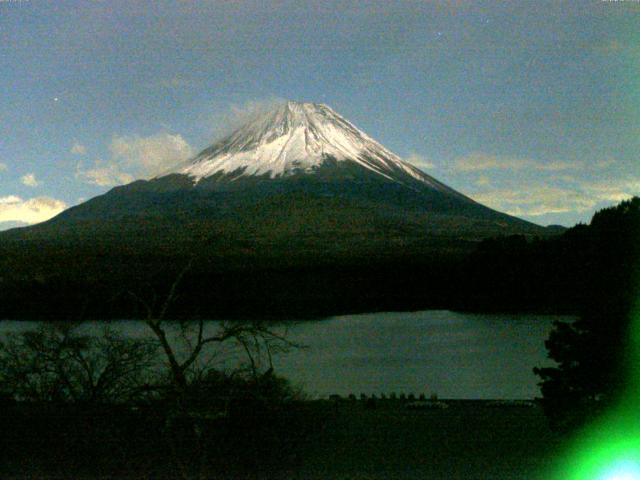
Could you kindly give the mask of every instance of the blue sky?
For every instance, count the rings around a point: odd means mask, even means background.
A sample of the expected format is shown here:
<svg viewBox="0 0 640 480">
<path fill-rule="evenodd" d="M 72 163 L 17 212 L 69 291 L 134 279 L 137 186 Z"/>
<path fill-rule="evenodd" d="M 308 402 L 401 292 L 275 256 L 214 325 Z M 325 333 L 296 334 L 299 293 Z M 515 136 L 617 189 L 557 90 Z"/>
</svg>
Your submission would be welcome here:
<svg viewBox="0 0 640 480">
<path fill-rule="evenodd" d="M 456 189 L 489 206 L 541 224 L 587 222 L 595 210 L 640 192 L 640 34 L 640 3 L 632 1 L 512 2 L 423 1 L 132 1 L 0 0 L 0 229 L 38 221 L 133 178 L 151 176 L 201 150 L 254 107 L 280 99 L 326 103 L 391 150 Z"/>
</svg>

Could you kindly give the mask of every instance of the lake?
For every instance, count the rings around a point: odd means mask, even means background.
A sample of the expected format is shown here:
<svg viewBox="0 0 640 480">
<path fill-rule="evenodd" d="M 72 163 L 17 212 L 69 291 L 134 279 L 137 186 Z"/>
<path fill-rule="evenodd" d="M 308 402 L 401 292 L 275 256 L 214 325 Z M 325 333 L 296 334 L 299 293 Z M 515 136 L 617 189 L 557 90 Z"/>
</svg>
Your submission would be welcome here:
<svg viewBox="0 0 640 480">
<path fill-rule="evenodd" d="M 431 395 L 436 392 L 441 398 L 485 398 L 527 399 L 539 396 L 538 379 L 532 372 L 533 366 L 554 365 L 547 357 L 544 343 L 555 320 L 571 321 L 572 317 L 536 315 L 485 315 L 439 311 L 404 312 L 406 313 L 381 313 L 335 317 L 319 322 L 300 324 L 292 329 L 291 336 L 294 340 L 309 345 L 308 349 L 294 352 L 276 361 L 277 371 L 302 385 L 307 392 L 321 396 L 335 393 L 343 395 L 364 393 L 368 395 L 395 392 Z"/>
<path fill-rule="evenodd" d="M 571 321 L 574 317 L 564 316 L 508 314 L 476 314 L 445 311 L 422 311 L 416 312 L 376 313 L 334 317 L 323 320 L 295 323 L 287 329 L 291 340 L 307 347 L 274 358 L 275 371 L 300 386 L 312 397 L 325 397 L 331 394 L 388 394 L 392 392 L 419 395 L 436 393 L 440 398 L 471 399 L 529 399 L 539 396 L 538 379 L 532 372 L 533 367 L 553 364 L 546 356 L 544 344 L 554 320 Z M 120 321 L 111 323 L 130 336 L 146 335 L 146 327 L 137 321 Z M 0 333 L 34 327 L 34 323 L 5 321 L 0 324 Z"/>
</svg>

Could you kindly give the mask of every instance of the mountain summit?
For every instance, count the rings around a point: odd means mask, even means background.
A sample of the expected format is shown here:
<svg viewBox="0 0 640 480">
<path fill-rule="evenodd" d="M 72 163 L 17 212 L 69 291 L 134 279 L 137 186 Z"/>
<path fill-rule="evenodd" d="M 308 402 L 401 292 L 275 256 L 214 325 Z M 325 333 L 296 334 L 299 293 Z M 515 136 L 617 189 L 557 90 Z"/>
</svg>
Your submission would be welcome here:
<svg viewBox="0 0 640 480">
<path fill-rule="evenodd" d="M 364 179 L 373 177 L 414 188 L 426 187 L 455 195 L 459 194 L 403 160 L 367 135 L 325 104 L 303 103 L 288 101 L 256 117 L 232 133 L 204 150 L 191 160 L 167 172 L 163 176 L 171 174 L 188 175 L 196 185 L 203 180 L 213 178 L 219 181 L 236 181 L 244 177 L 261 177 L 265 179 L 279 179 L 301 175 L 326 174 L 327 166 L 334 166 L 333 176 Z"/>
</svg>

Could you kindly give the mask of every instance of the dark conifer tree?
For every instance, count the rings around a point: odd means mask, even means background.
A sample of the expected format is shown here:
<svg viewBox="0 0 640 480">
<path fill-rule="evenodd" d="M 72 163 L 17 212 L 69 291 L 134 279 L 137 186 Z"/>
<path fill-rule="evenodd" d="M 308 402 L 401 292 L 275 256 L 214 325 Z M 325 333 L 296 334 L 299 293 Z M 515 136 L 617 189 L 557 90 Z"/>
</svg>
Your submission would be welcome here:
<svg viewBox="0 0 640 480">
<path fill-rule="evenodd" d="M 618 399 L 624 392 L 628 381 L 626 375 L 630 360 L 630 341 L 632 312 L 638 297 L 638 275 L 640 268 L 640 198 L 636 197 L 617 206 L 596 212 L 588 228 L 580 227 L 577 232 L 569 231 L 564 235 L 572 246 L 571 256 L 584 262 L 583 269 L 587 277 L 583 279 L 586 290 L 579 319 L 571 324 L 558 322 L 546 343 L 549 357 L 558 363 L 556 368 L 534 368 L 535 373 L 542 379 L 541 385 L 544 407 L 553 427 L 560 430 L 568 430 L 582 425 L 595 417 Z"/>
</svg>

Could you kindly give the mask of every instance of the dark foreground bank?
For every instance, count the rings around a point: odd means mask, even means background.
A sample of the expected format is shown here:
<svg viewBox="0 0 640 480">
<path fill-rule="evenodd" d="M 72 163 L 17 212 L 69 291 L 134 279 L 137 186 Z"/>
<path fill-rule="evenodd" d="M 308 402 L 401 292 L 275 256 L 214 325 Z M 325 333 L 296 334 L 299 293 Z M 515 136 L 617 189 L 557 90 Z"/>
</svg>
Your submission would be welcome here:
<svg viewBox="0 0 640 480">
<path fill-rule="evenodd" d="M 88 409 L 76 406 L 28 405 L 13 404 L 2 409 L 0 414 L 2 434 L 0 452 L 3 478 L 180 478 L 377 479 L 389 478 L 410 479 L 541 479 L 557 454 L 562 440 L 550 431 L 540 407 L 525 403 L 470 401 L 411 402 L 402 400 L 368 401 L 342 399 L 335 401 L 308 401 L 292 403 L 276 411 L 257 408 L 253 405 L 238 405 L 225 417 L 212 417 L 198 423 L 203 426 L 201 442 L 195 442 L 190 428 L 182 424 L 186 419 L 164 417 L 158 408 L 109 407 Z M 201 464 L 190 472 L 176 466 L 175 458 L 187 459 L 191 456 Z M 178 442 L 166 440 L 167 431 Z"/>
</svg>

